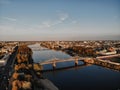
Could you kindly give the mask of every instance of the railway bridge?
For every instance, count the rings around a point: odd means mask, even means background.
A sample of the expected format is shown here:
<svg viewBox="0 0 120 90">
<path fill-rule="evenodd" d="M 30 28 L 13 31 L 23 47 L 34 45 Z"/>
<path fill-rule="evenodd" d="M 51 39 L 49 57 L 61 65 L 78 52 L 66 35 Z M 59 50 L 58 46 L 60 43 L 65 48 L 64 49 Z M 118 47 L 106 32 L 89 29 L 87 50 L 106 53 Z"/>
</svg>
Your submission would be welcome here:
<svg viewBox="0 0 120 90">
<path fill-rule="evenodd" d="M 83 63 L 95 64 L 105 66 L 105 65 L 101 65 L 104 63 L 105 64 L 105 62 L 107 67 L 108 63 L 109 64 L 113 66 L 115 66 L 119 67 L 120 65 L 119 63 L 112 62 L 107 58 L 118 57 L 120 56 L 120 54 L 116 54 L 114 55 L 104 56 L 100 56 L 95 58 L 89 57 L 81 57 L 77 56 L 65 59 L 61 59 L 55 58 L 51 60 L 43 61 L 45 62 L 40 62 L 40 66 L 41 65 L 51 64 L 53 66 L 53 70 L 54 68 L 55 70 L 57 63 L 63 62 L 67 62 L 74 61 L 76 67 L 77 65 L 78 67 L 78 62 L 81 61 L 85 62 Z M 106 59 L 108 60 L 103 60 Z M 100 64 L 101 62 L 102 64 Z"/>
</svg>

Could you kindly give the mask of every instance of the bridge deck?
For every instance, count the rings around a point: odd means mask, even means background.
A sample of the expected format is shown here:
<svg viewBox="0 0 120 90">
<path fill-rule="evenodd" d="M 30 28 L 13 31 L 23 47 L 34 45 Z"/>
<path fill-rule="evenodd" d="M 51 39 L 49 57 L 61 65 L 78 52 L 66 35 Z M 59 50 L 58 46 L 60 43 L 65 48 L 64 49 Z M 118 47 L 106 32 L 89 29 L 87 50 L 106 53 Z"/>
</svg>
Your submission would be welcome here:
<svg viewBox="0 0 120 90">
<path fill-rule="evenodd" d="M 47 61 L 40 63 L 40 65 L 51 64 L 55 62 L 56 63 L 60 62 L 64 62 L 75 61 L 75 58 L 69 58 L 67 59 L 56 59 L 49 61 Z M 78 61 L 82 61 L 86 58 L 78 58 L 77 57 Z"/>
<path fill-rule="evenodd" d="M 120 57 L 120 54 L 117 54 L 113 55 L 103 56 L 95 57 L 98 59 L 110 58 L 115 57 Z"/>
<path fill-rule="evenodd" d="M 46 62 L 41 62 L 40 65 L 51 64 L 55 63 L 64 62 L 74 61 L 79 60 L 77 61 L 82 61 L 87 58 L 90 58 L 88 57 L 81 57 L 77 56 L 75 57 L 74 57 L 66 59 L 56 59 L 56 58 L 52 60 L 44 61 Z M 103 56 L 96 57 L 96 59 L 102 59 L 106 58 L 119 57 L 120 55 L 120 54 L 114 54 L 116 55 Z"/>
</svg>

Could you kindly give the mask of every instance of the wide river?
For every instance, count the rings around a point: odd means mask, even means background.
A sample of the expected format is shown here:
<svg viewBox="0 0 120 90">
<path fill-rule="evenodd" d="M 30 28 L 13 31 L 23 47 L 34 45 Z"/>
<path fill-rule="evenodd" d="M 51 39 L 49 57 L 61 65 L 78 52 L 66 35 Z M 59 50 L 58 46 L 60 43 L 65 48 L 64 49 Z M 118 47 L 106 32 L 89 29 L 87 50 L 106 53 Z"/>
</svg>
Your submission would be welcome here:
<svg viewBox="0 0 120 90">
<path fill-rule="evenodd" d="M 45 72 L 43 74 L 44 77 L 47 78 L 53 82 L 59 89 L 60 90 L 120 90 L 120 72 L 95 65 L 83 65 L 74 68 L 62 70 L 57 71 Z M 52 60 L 52 59 L 56 58 L 63 59 L 72 57 L 68 55 L 67 54 L 60 51 L 49 50 L 41 47 L 40 46 L 39 44 L 35 44 L 33 45 L 29 45 L 29 46 L 33 51 L 33 56 L 34 62 L 38 63 L 41 62 L 48 60 Z M 56 68 L 64 67 L 69 66 L 73 66 L 74 64 L 74 62 L 69 62 L 65 63 L 58 63 Z M 43 68 L 46 69 L 52 69 L 52 65 L 44 65 Z M 79 62 L 79 64 L 82 64 L 82 62 Z M 37 50 L 37 49 L 41 49 L 42 50 Z"/>
</svg>

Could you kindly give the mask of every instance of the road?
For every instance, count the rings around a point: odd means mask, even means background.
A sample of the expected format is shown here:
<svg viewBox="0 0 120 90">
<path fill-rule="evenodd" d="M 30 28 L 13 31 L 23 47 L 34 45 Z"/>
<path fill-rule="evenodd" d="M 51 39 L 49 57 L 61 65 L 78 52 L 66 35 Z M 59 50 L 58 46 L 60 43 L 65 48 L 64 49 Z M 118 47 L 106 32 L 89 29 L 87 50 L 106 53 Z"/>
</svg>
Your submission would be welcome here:
<svg viewBox="0 0 120 90">
<path fill-rule="evenodd" d="M 18 47 L 17 45 L 14 49 L 14 51 L 10 56 L 6 63 L 6 65 L 1 68 L 0 69 L 0 73 L 1 71 L 0 76 L 0 90 L 11 90 L 8 88 L 9 84 L 9 79 L 11 76 L 10 72 L 11 74 L 13 70 L 13 66 L 16 58 Z"/>
</svg>

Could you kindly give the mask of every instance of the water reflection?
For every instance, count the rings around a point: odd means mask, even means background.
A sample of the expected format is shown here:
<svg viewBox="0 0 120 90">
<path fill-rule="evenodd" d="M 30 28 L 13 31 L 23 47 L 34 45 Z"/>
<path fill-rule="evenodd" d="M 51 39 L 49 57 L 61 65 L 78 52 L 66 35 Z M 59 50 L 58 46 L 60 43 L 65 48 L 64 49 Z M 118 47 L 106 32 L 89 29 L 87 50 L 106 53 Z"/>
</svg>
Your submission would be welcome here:
<svg viewBox="0 0 120 90">
<path fill-rule="evenodd" d="M 90 66 L 92 65 L 88 66 L 81 67 L 81 66 L 77 68 L 73 68 L 66 70 L 57 71 L 51 72 L 47 72 L 43 74 L 46 78 L 48 78 L 61 90 L 115 90 L 119 88 L 120 88 L 120 73 L 118 72 L 116 72 L 112 70 L 104 68 L 99 66 L 94 65 Z"/>
<path fill-rule="evenodd" d="M 56 63 L 56 68 L 54 68 L 58 70 L 71 68 L 75 67 L 75 62 L 73 61 L 69 61 L 71 62 L 66 62 Z M 47 64 L 49 65 L 43 65 L 43 69 L 46 70 L 53 70 L 52 64 Z M 84 62 L 80 61 L 78 62 L 78 66 L 84 65 Z"/>
<path fill-rule="evenodd" d="M 62 59 L 70 58 L 71 56 L 64 53 L 60 51 L 50 50 L 49 50 L 35 51 L 37 50 L 33 51 L 33 56 L 34 62 L 38 63 L 41 62 L 48 60 L 51 60 L 55 58 Z M 34 44 L 36 45 L 29 45 L 29 46 L 32 50 L 34 47 L 39 48 L 40 48 L 42 47 L 38 44 Z M 44 49 L 44 48 L 43 47 L 43 49 Z"/>
<path fill-rule="evenodd" d="M 43 73 L 43 76 L 47 78 L 53 82 L 60 90 L 119 90 L 120 88 L 120 72 L 119 72 L 109 69 L 100 66 L 92 65 L 87 65 L 89 66 L 84 65 L 83 66 L 79 66 L 74 68 L 64 69 L 66 70 L 60 70 L 56 71 L 48 72 Z M 51 59 L 55 57 L 63 59 L 65 58 L 69 58 L 72 57 L 64 53 L 59 51 L 50 50 L 46 50 L 44 51 L 33 51 L 33 56 L 34 62 L 40 62 Z M 69 66 L 73 66 L 74 64 L 74 62 L 68 62 L 64 63 L 59 63 L 57 64 L 57 68 L 64 67 L 68 65 Z M 52 67 L 52 65 L 44 65 L 44 70 L 51 69 Z M 33 45 L 36 47 L 40 47 L 40 45 Z"/>
</svg>

